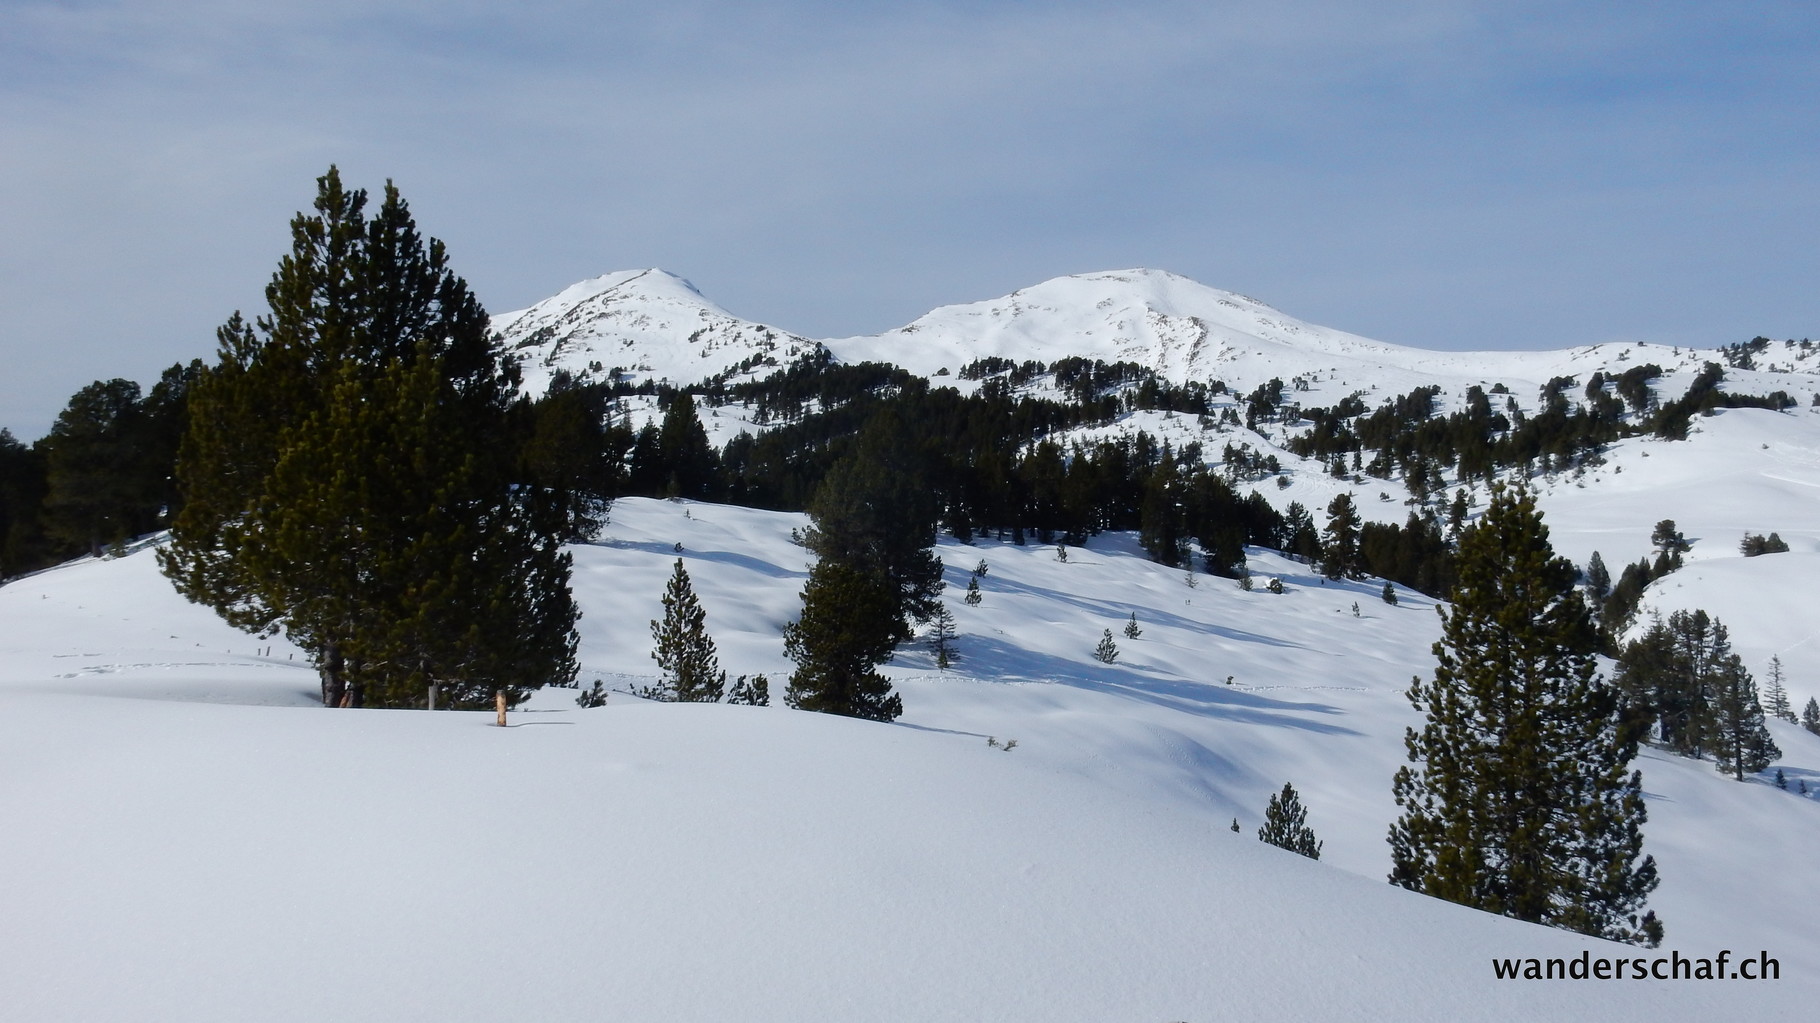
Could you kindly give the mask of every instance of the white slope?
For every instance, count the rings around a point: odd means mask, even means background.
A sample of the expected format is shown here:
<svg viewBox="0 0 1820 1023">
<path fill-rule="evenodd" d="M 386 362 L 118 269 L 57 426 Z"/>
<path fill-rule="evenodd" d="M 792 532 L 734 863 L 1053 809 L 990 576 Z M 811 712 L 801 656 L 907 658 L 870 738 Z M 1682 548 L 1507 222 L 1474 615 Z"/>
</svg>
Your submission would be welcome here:
<svg viewBox="0 0 1820 1023">
<path fill-rule="evenodd" d="M 1059 562 L 1050 548 L 943 544 L 961 660 L 946 673 L 915 643 L 890 666 L 908 710 L 894 726 L 835 719 L 781 709 L 651 705 L 616 692 L 606 708 L 578 710 L 564 691 L 545 691 L 503 731 L 478 714 L 325 711 L 307 706 L 316 682 L 279 640 L 265 647 L 174 596 L 146 553 L 57 569 L 0 588 L 0 869 L 16 886 L 0 925 L 0 981 L 15 1019 L 708 1019 L 1052 1020 L 1273 1018 L 1706 1020 L 1722 1013 L 1794 1019 L 1820 990 L 1809 967 L 1820 955 L 1797 863 L 1820 841 L 1820 805 L 1762 783 L 1733 784 L 1704 763 L 1644 757 L 1668 948 L 1694 957 L 1767 951 L 1781 962 L 1780 982 L 1511 982 L 1492 979 L 1492 957 L 1632 956 L 1633 951 L 1447 906 L 1385 885 L 1389 784 L 1412 713 L 1401 693 L 1439 631 L 1432 603 L 1411 595 L 1389 608 L 1371 584 L 1322 584 L 1294 564 L 1254 551 L 1254 569 L 1284 578 L 1282 596 L 1162 569 L 1111 535 Z M 794 615 L 808 555 L 788 539 L 803 517 L 702 504 L 622 500 L 602 543 L 575 548 L 584 677 L 623 690 L 651 677 L 649 621 L 674 560 L 685 560 L 730 671 L 768 673 L 779 696 L 786 671 L 778 629 Z M 1262 846 L 1253 836 L 1268 794 L 1293 781 L 1326 848 L 1319 864 Z M 1820 781 L 1820 739 L 1781 728 L 1789 775 Z M 989 563 L 979 608 L 958 599 L 977 560 Z M 1090 656 L 1108 627 L 1122 650 L 1112 666 Z M 1135 611 L 1142 636 L 1119 631 Z"/>
</svg>

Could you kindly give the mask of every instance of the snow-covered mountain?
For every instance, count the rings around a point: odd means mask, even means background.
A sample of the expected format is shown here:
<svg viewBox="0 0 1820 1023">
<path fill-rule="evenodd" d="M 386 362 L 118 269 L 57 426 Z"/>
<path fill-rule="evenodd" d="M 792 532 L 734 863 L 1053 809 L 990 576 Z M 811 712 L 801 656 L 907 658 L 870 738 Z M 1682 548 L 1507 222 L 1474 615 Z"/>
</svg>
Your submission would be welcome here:
<svg viewBox="0 0 1820 1023">
<path fill-rule="evenodd" d="M 495 316 L 492 324 L 519 359 L 528 391 L 541 394 L 557 370 L 580 376 L 618 368 L 637 376 L 690 384 L 746 363 L 785 364 L 813 350 L 813 341 L 733 316 L 701 295 L 689 281 L 660 269 L 613 272 L 578 283 L 527 309 Z"/>
<path fill-rule="evenodd" d="M 1254 299 L 1163 271 L 1139 268 L 1060 277 L 990 300 L 937 308 L 907 325 L 875 335 L 814 340 L 737 317 L 711 302 L 684 279 L 661 270 L 621 271 L 579 283 L 527 310 L 496 316 L 493 324 L 521 359 L 530 389 L 538 391 L 557 367 L 579 374 L 592 366 L 686 385 L 757 362 L 785 363 L 821 344 L 840 362 L 889 362 L 931 379 L 985 357 L 1048 363 L 1068 357 L 1137 363 L 1174 382 L 1217 380 L 1242 393 L 1277 377 L 1292 386 L 1296 400 L 1305 405 L 1329 404 L 1359 391 L 1381 400 L 1423 386 L 1441 386 L 1443 407 L 1464 397 L 1467 387 L 1503 384 L 1524 408 L 1533 408 L 1542 385 L 1557 377 L 1619 372 L 1651 362 L 1663 370 L 1659 391 L 1676 397 L 1713 351 L 1640 342 L 1607 343 L 1556 350 L 1440 352 L 1394 345 L 1302 321 Z M 1733 385 L 1752 394 L 1782 389 L 1805 397 L 1820 388 L 1820 350 L 1778 348 L 1765 355 L 1763 370 L 1733 370 Z"/>
</svg>

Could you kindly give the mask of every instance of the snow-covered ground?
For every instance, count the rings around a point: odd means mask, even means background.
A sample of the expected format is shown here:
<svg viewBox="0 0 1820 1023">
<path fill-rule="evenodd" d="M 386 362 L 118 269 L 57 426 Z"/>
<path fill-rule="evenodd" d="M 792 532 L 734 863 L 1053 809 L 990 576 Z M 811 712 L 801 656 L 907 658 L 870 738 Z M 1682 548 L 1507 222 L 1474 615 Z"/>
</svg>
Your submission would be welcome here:
<svg viewBox="0 0 1820 1023">
<path fill-rule="evenodd" d="M 1807 864 L 1820 844 L 1820 801 L 1653 752 L 1641 758 L 1662 885 L 1652 902 L 1668 926 L 1663 954 L 1777 957 L 1779 982 L 1496 981 L 1493 957 L 1627 957 L 1633 950 L 1464 910 L 1386 885 L 1390 785 L 1413 714 L 1402 694 L 1439 632 L 1433 602 L 1405 591 L 1394 608 L 1379 600 L 1380 582 L 1324 584 L 1303 566 L 1254 550 L 1252 571 L 1284 580 L 1283 595 L 1154 566 L 1121 534 L 1075 549 L 943 543 L 959 659 L 946 673 L 914 642 L 889 666 L 907 710 L 890 726 L 768 708 L 648 704 L 623 692 L 653 675 L 648 626 L 674 559 L 684 559 L 731 674 L 767 673 L 779 698 L 788 672 L 779 630 L 796 612 L 809 554 L 789 541 L 802 516 L 692 503 L 622 500 L 600 542 L 575 549 L 583 677 L 618 690 L 603 709 L 577 709 L 568 690 L 543 691 L 502 730 L 486 714 L 319 710 L 314 676 L 284 642 L 240 635 L 172 593 L 148 551 L 56 569 L 0 586 L 0 862 L 14 889 L 0 918 L 0 979 L 8 1019 L 550 1019 L 805 1020 L 1622 1019 L 1803 1018 L 1820 989 Z M 1744 639 L 1747 617 L 1780 636 L 1765 573 L 1790 571 L 1794 554 L 1696 562 L 1680 573 Z M 1316 864 L 1255 840 L 1267 797 L 1287 780 L 1299 789 L 1326 851 Z M 1787 777 L 1820 789 L 1820 738 L 1777 725 Z M 960 602 L 972 566 L 987 562 L 979 607 Z M 1091 656 L 1105 628 L 1121 649 L 1111 666 Z"/>
</svg>

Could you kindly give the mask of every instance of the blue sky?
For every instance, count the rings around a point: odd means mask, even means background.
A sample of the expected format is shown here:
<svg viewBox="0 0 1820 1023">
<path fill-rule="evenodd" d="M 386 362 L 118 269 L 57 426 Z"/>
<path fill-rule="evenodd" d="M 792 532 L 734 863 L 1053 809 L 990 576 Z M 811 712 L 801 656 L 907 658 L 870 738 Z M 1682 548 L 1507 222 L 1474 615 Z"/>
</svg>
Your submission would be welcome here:
<svg viewBox="0 0 1820 1023">
<path fill-rule="evenodd" d="M 1754 336 L 1820 336 L 1820 8 L 1808 2 L 1607 4 L 1414 0 L 1396 5 L 1287 0 L 1268 3 L 668 3 L 153 0 L 135 3 L 6 1 L 0 15 L 0 423 L 27 440 L 42 433 L 72 391 L 97 377 L 152 379 L 163 365 L 213 354 L 213 329 L 237 307 L 253 312 L 317 175 L 336 162 L 350 182 L 376 190 L 391 177 L 491 310 L 506 312 L 605 270 L 657 265 L 685 275 L 731 312 L 817 337 L 888 330 L 940 304 L 992 297 L 1058 274 L 1141 265 L 1163 268 L 1264 300 L 1297 317 L 1397 343 L 1434 348 L 1535 348 L 1634 338 L 1706 347 Z"/>
</svg>

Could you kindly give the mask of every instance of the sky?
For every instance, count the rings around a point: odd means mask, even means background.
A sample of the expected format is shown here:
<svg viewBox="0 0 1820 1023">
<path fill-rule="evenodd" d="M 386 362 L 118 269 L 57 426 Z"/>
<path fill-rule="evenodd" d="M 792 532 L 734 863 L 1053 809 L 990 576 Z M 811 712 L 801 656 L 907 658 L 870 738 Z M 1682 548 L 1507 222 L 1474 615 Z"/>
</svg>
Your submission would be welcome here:
<svg viewBox="0 0 1820 1023">
<path fill-rule="evenodd" d="M 1253 296 L 1299 318 L 1395 343 L 1436 349 L 1551 348 L 1621 339 L 1710 347 L 1747 338 L 1820 336 L 1820 116 L 1820 8 L 1808 1 L 1611 3 L 1283 0 L 1268 2 L 893 2 L 642 3 L 293 0 L 4 1 L 0 17 L 0 424 L 24 440 L 43 434 L 73 391 L 98 378 L 152 380 L 171 363 L 214 356 L 214 329 L 235 310 L 260 311 L 265 283 L 289 245 L 288 224 L 329 164 L 374 193 L 390 178 L 491 312 L 513 311 L 608 270 L 656 266 L 681 274 L 730 312 L 811 337 L 890 330 L 939 305 L 992 298 L 1057 275 L 1145 265 Z"/>
</svg>

